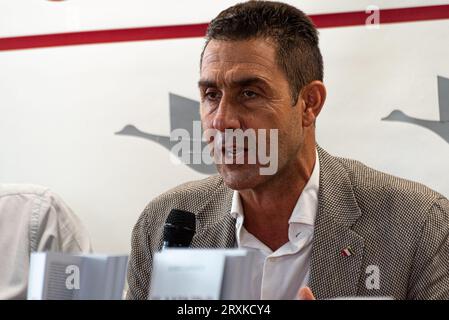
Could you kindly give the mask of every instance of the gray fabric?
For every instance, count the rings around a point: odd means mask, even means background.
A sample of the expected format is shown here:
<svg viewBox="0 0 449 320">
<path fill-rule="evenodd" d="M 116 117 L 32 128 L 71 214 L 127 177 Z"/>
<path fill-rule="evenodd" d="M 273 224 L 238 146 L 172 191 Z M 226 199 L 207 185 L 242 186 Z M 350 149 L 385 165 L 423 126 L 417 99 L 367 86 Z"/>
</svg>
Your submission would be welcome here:
<svg viewBox="0 0 449 320">
<path fill-rule="evenodd" d="M 65 203 L 55 194 L 48 189 L 40 186 L 26 185 L 0 184 L 0 300 L 7 299 L 26 299 L 31 253 L 41 251 L 53 251 L 70 253 L 91 252 L 90 240 L 86 230 L 79 219 Z"/>
<path fill-rule="evenodd" d="M 334 157 L 318 147 L 320 166 L 319 206 L 315 224 L 311 264 L 310 287 L 318 299 L 348 296 L 388 296 L 397 299 L 449 299 L 449 203 L 447 199 L 423 185 L 382 173 L 367 167 L 358 161 Z M 191 246 L 197 248 L 225 248 L 235 246 L 235 221 L 230 215 L 232 191 L 224 185 L 221 176 L 214 176 L 206 179 L 181 185 L 161 195 L 149 203 L 139 219 L 133 231 L 128 278 L 129 286 L 128 299 L 148 299 L 153 253 L 161 249 L 162 241 L 162 231 L 165 220 L 171 209 L 176 208 L 194 212 L 197 216 L 197 231 Z M 370 266 L 378 266 L 380 274 L 379 289 L 369 289 L 366 284 Z M 341 255 L 341 250 L 350 247 L 352 255 L 347 256 Z"/>
</svg>

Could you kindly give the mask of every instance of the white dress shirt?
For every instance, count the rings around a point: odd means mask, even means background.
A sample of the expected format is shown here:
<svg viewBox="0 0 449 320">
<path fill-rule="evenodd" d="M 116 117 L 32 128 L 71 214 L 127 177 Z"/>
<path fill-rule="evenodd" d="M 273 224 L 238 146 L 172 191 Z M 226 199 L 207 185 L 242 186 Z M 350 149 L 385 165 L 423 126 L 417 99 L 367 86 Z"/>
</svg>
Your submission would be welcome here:
<svg viewBox="0 0 449 320">
<path fill-rule="evenodd" d="M 236 220 L 236 238 L 238 247 L 256 249 L 256 263 L 252 272 L 252 281 L 251 296 L 247 299 L 262 299 L 285 300 L 296 299 L 298 289 L 308 284 L 314 224 L 318 206 L 319 174 L 319 163 L 318 156 L 316 152 L 316 162 L 310 178 L 297 201 L 289 220 L 288 239 L 290 240 L 274 252 L 257 238 L 246 230 L 244 226 L 244 215 L 242 203 L 238 191 L 234 191 L 231 210 L 231 214 Z"/>
<path fill-rule="evenodd" d="M 28 185 L 10 185 L 0 184 L 0 300 L 9 299 L 26 299 L 30 256 L 31 252 L 42 251 L 77 252 L 91 252 L 91 243 L 86 231 L 79 220 L 65 203 L 56 195 L 43 187 Z"/>
</svg>

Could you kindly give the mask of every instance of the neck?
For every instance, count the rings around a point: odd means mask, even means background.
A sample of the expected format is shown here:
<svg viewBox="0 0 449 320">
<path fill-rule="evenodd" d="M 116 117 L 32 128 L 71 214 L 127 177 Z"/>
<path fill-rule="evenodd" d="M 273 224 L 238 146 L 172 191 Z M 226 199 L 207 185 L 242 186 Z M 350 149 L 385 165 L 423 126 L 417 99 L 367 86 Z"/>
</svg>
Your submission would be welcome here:
<svg viewBox="0 0 449 320">
<path fill-rule="evenodd" d="M 288 241 L 288 221 L 295 206 L 300 196 L 312 173 L 316 161 L 315 146 L 315 142 L 304 145 L 302 150 L 298 151 L 301 156 L 299 156 L 288 163 L 271 179 L 253 189 L 240 190 L 239 192 L 245 214 L 244 227 L 251 233 L 274 251 Z"/>
</svg>

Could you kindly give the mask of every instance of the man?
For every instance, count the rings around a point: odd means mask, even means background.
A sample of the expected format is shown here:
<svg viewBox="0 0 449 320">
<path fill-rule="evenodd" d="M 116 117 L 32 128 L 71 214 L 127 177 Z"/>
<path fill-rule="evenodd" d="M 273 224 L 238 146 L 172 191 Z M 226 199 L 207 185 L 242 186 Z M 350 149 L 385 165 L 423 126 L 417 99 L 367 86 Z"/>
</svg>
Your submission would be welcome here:
<svg viewBox="0 0 449 320">
<path fill-rule="evenodd" d="M 0 300 L 9 299 L 26 299 L 30 258 L 31 252 L 52 251 L 72 253 L 91 252 L 91 244 L 87 232 L 76 215 L 71 210 L 59 197 L 47 188 L 31 185 L 0 184 Z"/>
<path fill-rule="evenodd" d="M 323 65 L 315 27 L 306 15 L 292 6 L 274 2 L 252 1 L 236 5 L 220 13 L 210 24 L 200 66 L 201 117 L 203 128 L 223 132 L 227 130 L 276 129 L 278 133 L 278 169 L 274 175 L 260 175 L 261 164 L 216 164 L 220 175 L 182 185 L 159 196 L 148 205 L 134 228 L 128 278 L 129 284 L 128 298 L 147 299 L 149 289 L 153 254 L 161 248 L 163 224 L 171 209 L 175 208 L 195 212 L 197 219 L 197 231 L 190 246 L 219 248 L 236 246 L 256 249 L 259 255 L 252 276 L 256 285 L 251 299 L 294 299 L 298 296 L 305 299 L 353 296 L 385 296 L 397 299 L 449 299 L 449 203 L 446 198 L 422 185 L 376 171 L 357 161 L 333 157 L 315 144 L 315 122 L 325 102 L 326 90 L 323 82 Z M 222 152 L 237 158 L 243 152 L 234 148 L 217 149 L 216 144 L 214 154 Z"/>
</svg>

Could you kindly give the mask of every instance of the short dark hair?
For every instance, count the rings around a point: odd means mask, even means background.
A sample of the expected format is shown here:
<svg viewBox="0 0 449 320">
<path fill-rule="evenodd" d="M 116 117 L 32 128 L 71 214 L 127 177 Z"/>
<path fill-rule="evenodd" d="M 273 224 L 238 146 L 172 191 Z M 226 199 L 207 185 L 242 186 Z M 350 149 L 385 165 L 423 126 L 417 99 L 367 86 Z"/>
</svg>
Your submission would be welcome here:
<svg viewBox="0 0 449 320">
<path fill-rule="evenodd" d="M 285 73 L 290 86 L 292 99 L 296 105 L 300 90 L 307 84 L 314 80 L 323 80 L 323 61 L 319 46 L 318 31 L 309 17 L 302 11 L 290 5 L 284 3 L 268 1 L 247 1 L 233 6 L 223 11 L 209 23 L 206 35 L 206 42 L 201 57 L 201 63 L 206 46 L 212 40 L 246 40 L 256 38 L 265 38 L 274 42 L 277 48 L 276 57 L 278 64 Z"/>
</svg>

